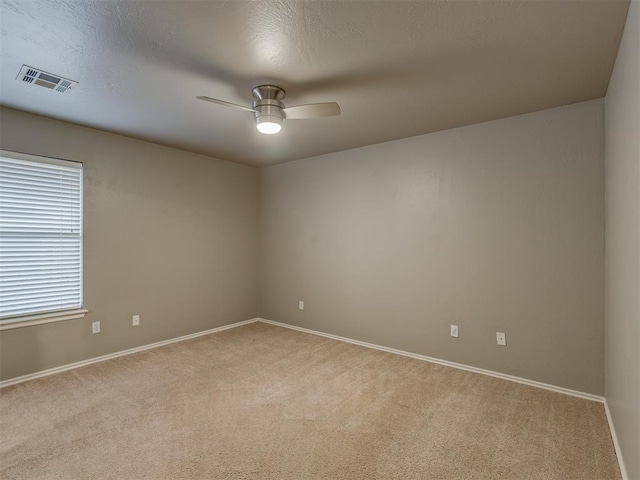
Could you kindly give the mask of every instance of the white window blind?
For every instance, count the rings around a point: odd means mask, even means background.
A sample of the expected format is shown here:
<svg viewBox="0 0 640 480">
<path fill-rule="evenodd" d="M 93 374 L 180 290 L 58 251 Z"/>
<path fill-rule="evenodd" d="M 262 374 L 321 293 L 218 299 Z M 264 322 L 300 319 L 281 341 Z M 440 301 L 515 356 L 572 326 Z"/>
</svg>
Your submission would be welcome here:
<svg viewBox="0 0 640 480">
<path fill-rule="evenodd" d="M 82 164 L 74 162 L 0 151 L 0 320 L 22 316 L 82 308 Z"/>
</svg>

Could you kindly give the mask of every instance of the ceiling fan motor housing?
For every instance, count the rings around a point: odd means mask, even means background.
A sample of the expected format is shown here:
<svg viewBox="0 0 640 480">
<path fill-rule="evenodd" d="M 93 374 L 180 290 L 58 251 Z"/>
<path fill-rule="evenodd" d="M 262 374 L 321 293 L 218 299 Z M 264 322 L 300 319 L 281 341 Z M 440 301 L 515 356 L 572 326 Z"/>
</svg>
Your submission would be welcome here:
<svg viewBox="0 0 640 480">
<path fill-rule="evenodd" d="M 280 101 L 285 98 L 286 92 L 282 89 L 276 86 L 270 85 L 264 85 L 253 88 L 252 92 L 255 99 L 252 104 L 257 124 L 268 122 L 282 125 L 284 114 L 283 110 L 284 104 Z"/>
</svg>

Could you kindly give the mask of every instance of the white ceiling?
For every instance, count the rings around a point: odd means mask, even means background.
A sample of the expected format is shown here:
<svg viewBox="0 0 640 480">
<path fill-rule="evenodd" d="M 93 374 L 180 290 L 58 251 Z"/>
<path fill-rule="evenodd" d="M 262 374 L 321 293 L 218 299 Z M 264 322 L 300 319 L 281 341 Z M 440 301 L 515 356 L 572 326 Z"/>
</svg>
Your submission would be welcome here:
<svg viewBox="0 0 640 480">
<path fill-rule="evenodd" d="M 587 100 L 605 95 L 628 8 L 628 0 L 548 1 L 537 0 L 423 1 L 179 1 L 1 0 L 0 104 L 11 107 L 250 165 L 262 166 Z M 287 91 L 286 105 L 336 100 L 342 107 L 342 116 L 285 122 L 282 133 L 270 137 L 257 133 L 252 114 L 196 100 L 195 95 L 204 95 L 250 106 L 251 87 L 264 83 L 276 83 Z M 64 95 L 15 80 L 23 63 L 80 82 Z"/>
</svg>

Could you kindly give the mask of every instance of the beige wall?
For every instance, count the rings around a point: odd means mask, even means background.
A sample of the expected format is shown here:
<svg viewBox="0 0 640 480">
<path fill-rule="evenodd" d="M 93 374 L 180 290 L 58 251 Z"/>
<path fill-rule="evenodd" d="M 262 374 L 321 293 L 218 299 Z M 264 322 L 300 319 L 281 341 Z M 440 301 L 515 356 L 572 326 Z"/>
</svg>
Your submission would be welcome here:
<svg viewBox="0 0 640 480">
<path fill-rule="evenodd" d="M 633 0 L 629 10 L 625 30 L 605 102 L 606 148 L 606 260 L 605 273 L 606 285 L 605 346 L 606 384 L 605 393 L 620 444 L 629 479 L 640 479 L 640 222 L 640 2 Z"/>
<path fill-rule="evenodd" d="M 251 168 L 4 108 L 0 112 L 0 146 L 4 149 L 84 161 L 84 303 L 90 313 L 82 319 L 0 332 L 0 377 L 5 379 L 129 348 L 256 317 L 257 311 L 257 171 Z M 92 321 L 101 321 L 102 333 L 91 335 Z M 141 315 L 141 326 L 133 328 L 130 317 L 135 314 Z"/>
<path fill-rule="evenodd" d="M 598 100 L 560 108 L 268 167 L 260 170 L 260 315 L 265 318 L 597 394 L 603 394 L 604 236 L 604 185 L 603 102 Z M 507 332 L 507 348 L 496 346 L 495 331 Z M 459 324 L 461 338 L 453 339 L 449 334 L 449 324 Z M 305 311 L 298 310 L 298 300 L 305 300 Z"/>
</svg>

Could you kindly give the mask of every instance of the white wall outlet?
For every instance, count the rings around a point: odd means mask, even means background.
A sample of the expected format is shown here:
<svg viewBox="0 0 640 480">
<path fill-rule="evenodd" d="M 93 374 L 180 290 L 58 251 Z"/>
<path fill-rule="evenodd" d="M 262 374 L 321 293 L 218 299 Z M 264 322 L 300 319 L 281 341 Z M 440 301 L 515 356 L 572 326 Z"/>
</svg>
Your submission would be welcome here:
<svg viewBox="0 0 640 480">
<path fill-rule="evenodd" d="M 453 337 L 458 338 L 459 336 L 458 326 L 456 325 L 452 325 L 450 326 L 451 332 L 450 331 L 451 337 Z"/>
<path fill-rule="evenodd" d="M 98 321 L 96 322 L 92 322 L 92 334 L 96 334 L 101 332 L 100 322 Z"/>
<path fill-rule="evenodd" d="M 299 310 L 304 310 L 304 301 L 299 301 Z"/>
<path fill-rule="evenodd" d="M 502 332 L 498 332 L 496 333 L 497 345 L 503 346 L 506 346 L 506 334 Z"/>
<path fill-rule="evenodd" d="M 139 326 L 140 324 L 140 316 L 138 315 L 134 315 L 132 318 L 132 325 L 135 326 Z"/>
</svg>

